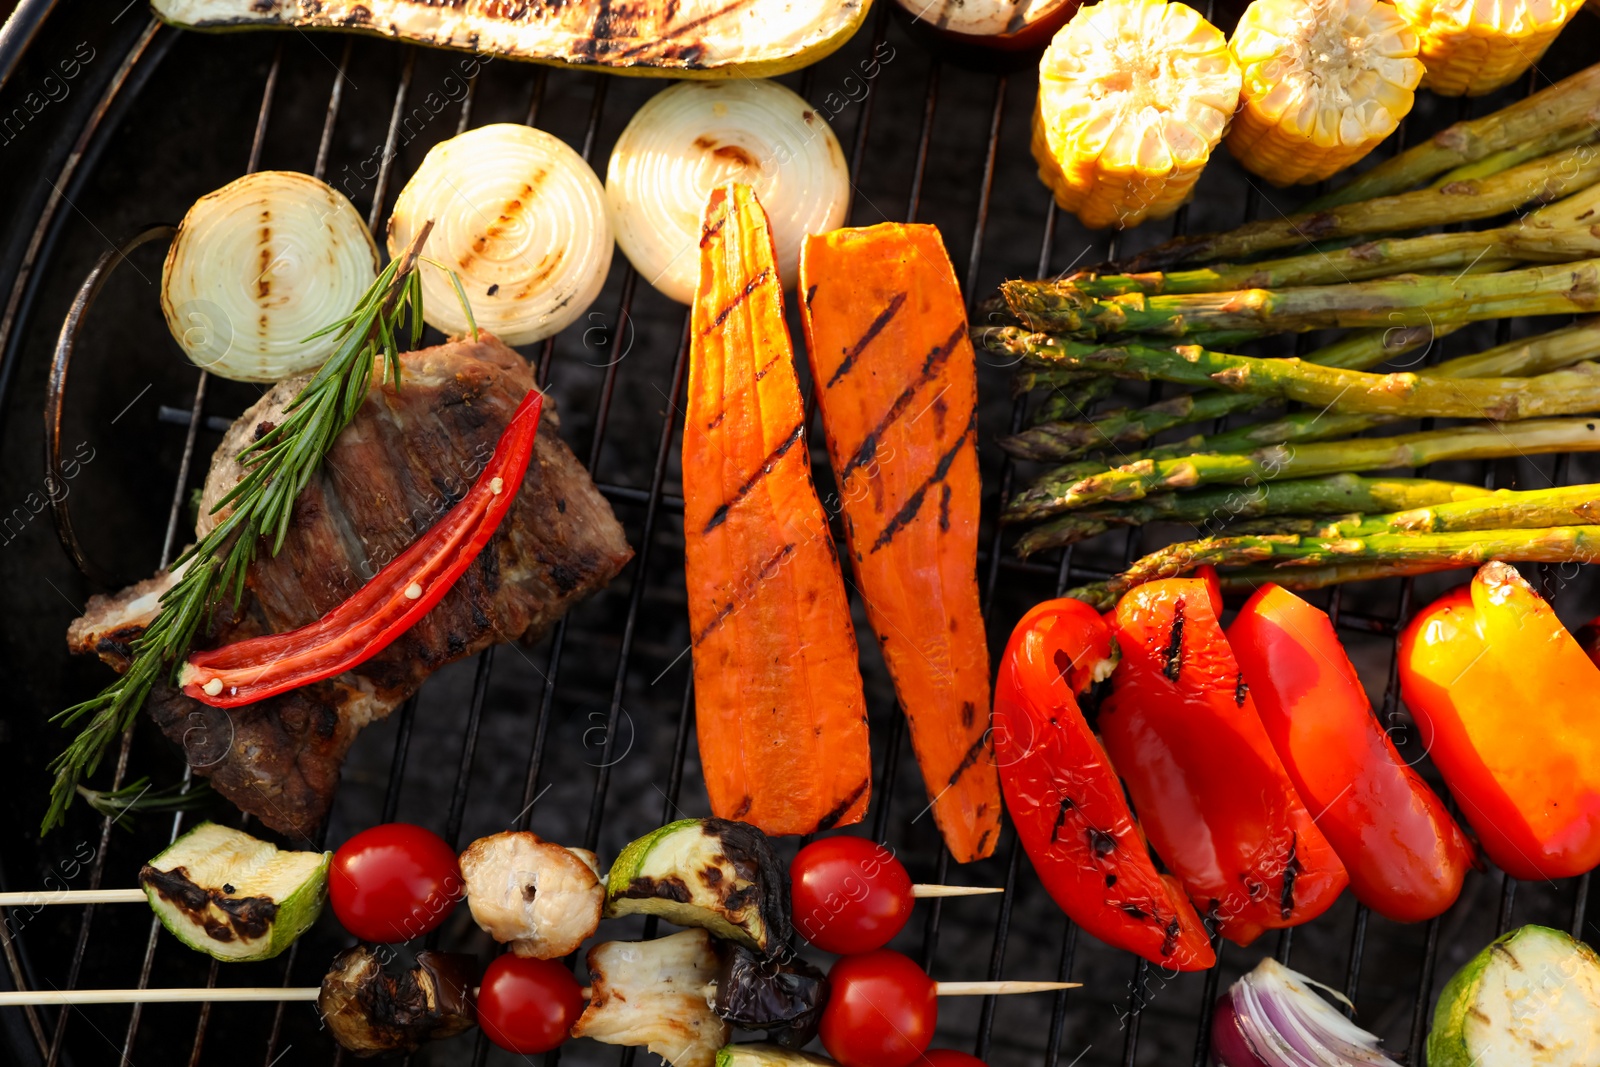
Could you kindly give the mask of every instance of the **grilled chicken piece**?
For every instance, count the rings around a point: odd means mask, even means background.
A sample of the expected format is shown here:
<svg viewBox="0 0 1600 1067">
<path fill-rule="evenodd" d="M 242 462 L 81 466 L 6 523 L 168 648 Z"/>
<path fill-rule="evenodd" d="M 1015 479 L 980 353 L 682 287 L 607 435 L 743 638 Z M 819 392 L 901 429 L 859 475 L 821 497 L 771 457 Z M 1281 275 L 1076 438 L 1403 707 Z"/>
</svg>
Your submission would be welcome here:
<svg viewBox="0 0 1600 1067">
<path fill-rule="evenodd" d="M 597 856 L 592 852 L 545 841 L 532 832 L 503 832 L 476 840 L 459 856 L 467 899 L 474 920 L 498 942 L 508 942 L 517 956 L 550 959 L 567 956 L 597 929 L 605 898 L 605 887 L 599 876 Z"/>
<path fill-rule="evenodd" d="M 711 936 L 705 930 L 690 930 L 647 942 L 605 942 L 589 950 L 590 998 L 571 1035 L 619 1045 L 642 1045 L 674 1067 L 714 1067 L 718 1050 L 729 1041 L 730 1027 L 712 1011 L 708 1001 L 709 987 L 717 975 L 718 960 Z"/>
<path fill-rule="evenodd" d="M 554 407 L 549 402 L 519 496 L 490 544 L 438 605 L 383 652 L 346 674 L 232 711 L 211 708 L 159 684 L 146 705 L 158 725 L 220 793 L 276 831 L 309 840 L 327 812 L 345 754 L 361 727 L 384 717 L 418 689 L 435 670 L 499 642 L 537 639 L 575 604 L 607 584 L 631 557 L 622 529 L 585 470 L 559 436 Z M 237 612 L 223 610 L 195 647 L 209 647 L 310 624 L 354 592 L 459 500 L 487 461 L 513 410 L 534 383 L 526 360 L 491 336 L 455 342 L 403 355 L 403 388 L 377 386 L 299 498 L 282 550 L 251 565 L 244 601 Z M 114 596 L 96 596 L 68 631 L 69 647 L 125 669 L 129 643 L 152 618 L 154 601 L 173 579 L 165 573 Z M 203 493 L 201 534 L 216 520 L 208 510 L 239 478 L 238 452 L 276 422 L 306 379 L 278 382 L 230 428 L 216 454 Z"/>
</svg>

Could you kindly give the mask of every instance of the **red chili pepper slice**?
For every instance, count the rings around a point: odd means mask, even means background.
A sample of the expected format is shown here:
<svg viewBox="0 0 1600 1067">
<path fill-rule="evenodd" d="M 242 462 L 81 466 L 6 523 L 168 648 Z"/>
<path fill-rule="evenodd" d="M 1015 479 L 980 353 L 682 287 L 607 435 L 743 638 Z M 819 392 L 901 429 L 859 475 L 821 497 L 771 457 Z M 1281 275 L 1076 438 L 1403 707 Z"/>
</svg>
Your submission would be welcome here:
<svg viewBox="0 0 1600 1067">
<path fill-rule="evenodd" d="M 288 632 L 248 639 L 213 650 L 192 653 L 179 673 L 184 694 L 214 707 L 244 706 L 350 670 L 382 651 L 439 602 L 485 547 L 514 502 L 530 461 L 544 397 L 536 389 L 524 397 L 498 441 L 495 452 L 467 494 L 438 521 L 359 590 L 315 622 Z"/>
<path fill-rule="evenodd" d="M 1268 737 L 1217 618 L 1211 591 L 1204 579 L 1167 579 L 1146 584 L 1125 595 L 1116 608 L 1115 634 L 1124 656 L 1098 720 L 1105 747 L 1125 781 L 1151 843 L 1203 914 L 1213 915 L 1223 936 L 1247 945 L 1265 930 L 1303 924 L 1328 909 L 1349 880 L 1344 868 L 1295 790 Z"/>
<path fill-rule="evenodd" d="M 1391 738 L 1372 713 L 1368 697 L 1326 614 L 1292 593 L 1270 582 L 1250 598 L 1226 633 L 1272 743 L 1302 799 L 1318 814 L 1317 823 L 1346 867 L 1355 897 L 1378 913 L 1399 922 L 1422 921 L 1443 913 L 1456 899 L 1475 852 L 1439 798 L 1401 758 Z"/>
<path fill-rule="evenodd" d="M 1205 928 L 1175 879 L 1157 873 L 1145 841 L 1130 812 L 1114 769 L 1078 706 L 1076 696 L 1107 676 L 1116 661 L 1116 646 L 1107 625 L 1093 609 L 1077 600 L 1063 599 L 1045 602 L 1028 613 L 1015 628 L 1000 667 L 995 694 L 992 734 L 1006 802 L 1024 848 L 1048 893 L 1076 924 L 1108 944 L 1135 953 L 1156 964 L 1186 971 L 1207 969 L 1216 961 Z"/>
</svg>

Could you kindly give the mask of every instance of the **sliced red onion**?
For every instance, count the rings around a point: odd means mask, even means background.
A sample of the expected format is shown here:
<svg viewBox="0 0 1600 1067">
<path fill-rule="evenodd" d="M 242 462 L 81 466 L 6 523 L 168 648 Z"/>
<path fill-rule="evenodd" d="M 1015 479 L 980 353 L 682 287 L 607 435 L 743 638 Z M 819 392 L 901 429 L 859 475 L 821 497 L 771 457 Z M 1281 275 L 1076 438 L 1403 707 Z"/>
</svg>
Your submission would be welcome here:
<svg viewBox="0 0 1600 1067">
<path fill-rule="evenodd" d="M 1379 1039 L 1358 1026 L 1312 989 L 1317 986 L 1348 1006 L 1349 1001 L 1335 991 L 1268 958 L 1236 982 L 1218 1002 L 1212 1029 L 1212 1054 L 1219 1067 L 1400 1067 L 1382 1052 Z"/>
</svg>

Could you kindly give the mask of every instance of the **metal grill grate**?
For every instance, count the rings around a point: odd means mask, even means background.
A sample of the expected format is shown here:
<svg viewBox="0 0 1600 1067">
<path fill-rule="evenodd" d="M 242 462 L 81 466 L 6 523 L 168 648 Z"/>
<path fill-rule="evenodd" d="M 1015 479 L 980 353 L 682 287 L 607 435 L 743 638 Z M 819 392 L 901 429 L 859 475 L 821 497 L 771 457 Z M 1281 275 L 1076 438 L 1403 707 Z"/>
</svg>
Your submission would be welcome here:
<svg viewBox="0 0 1600 1067">
<path fill-rule="evenodd" d="M 682 617 L 674 433 L 686 376 L 688 315 L 641 289 L 636 274 L 619 255 L 595 338 L 614 349 L 648 327 L 655 357 L 611 358 L 579 399 L 561 395 L 569 442 L 589 431 L 588 466 L 626 525 L 638 559 L 607 592 L 560 623 L 537 649 L 489 650 L 405 703 L 355 754 L 333 817 L 335 838 L 372 821 L 417 817 L 464 844 L 472 785 L 495 782 L 509 798 L 493 805 L 501 822 L 557 836 L 548 820 L 565 821 L 566 839 L 600 850 L 673 815 L 695 787 L 689 760 L 693 694 L 686 663 L 674 661 L 658 616 Z M 1222 983 L 1267 951 L 1342 987 L 1402 1059 L 1415 1063 L 1438 980 L 1441 946 L 1468 953 L 1511 924 L 1519 885 L 1492 873 L 1474 876 L 1456 909 L 1416 930 L 1393 926 L 1346 901 L 1315 923 L 1245 952 L 1229 945 L 1209 973 L 1173 978 L 1077 934 L 1025 873 L 1014 833 L 1006 832 L 995 860 L 957 872 L 920 815 L 921 785 L 880 670 L 873 684 L 874 806 L 866 828 L 902 851 L 920 878 L 1001 881 L 1009 891 L 994 905 L 925 903 L 903 946 L 941 977 L 1048 977 L 1086 981 L 1086 989 L 1049 998 L 986 998 L 969 1012 L 951 1011 L 939 1040 L 1003 1064 L 1206 1063 L 1210 1005 Z M 884 0 L 868 29 L 840 55 L 787 80 L 830 117 L 848 150 L 857 191 L 851 223 L 938 218 L 972 302 L 1003 277 L 1117 255 L 1062 217 L 1031 177 L 1025 142 L 1032 74 L 975 75 L 928 59 L 891 19 Z M 314 173 L 327 177 L 341 160 L 340 120 L 355 103 L 376 111 L 373 94 L 347 92 L 357 61 L 399 67 L 367 215 L 375 230 L 391 200 L 420 65 L 439 57 L 407 46 L 333 38 L 188 38 L 153 22 L 134 38 L 81 132 L 33 233 L 0 324 L 0 394 L 9 386 L 31 311 L 66 282 L 54 268 L 57 238 L 103 147 L 129 119 L 159 105 L 137 101 L 153 69 L 173 51 L 226 50 L 245 70 L 267 55 L 260 92 L 246 170 L 276 164 L 274 133 L 282 123 L 316 147 Z M 302 1005 L 162 1011 L 27 1011 L 32 1048 L 14 1049 L 20 1063 L 219 1062 L 340 1062 Z M 4 939 L 10 981 L 22 985 L 181 984 L 171 974 L 215 985 L 231 970 L 192 961 L 150 920 L 109 930 L 92 904 L 77 921 Z M 457 106 L 457 132 L 486 119 L 489 83 L 527 93 L 526 123 L 556 122 L 591 163 L 648 88 L 600 75 L 521 67 L 471 77 Z M 984 605 L 996 645 L 1029 600 L 1106 572 L 1140 547 L 1141 533 L 1066 551 L 1049 564 L 1015 561 L 995 525 L 979 561 Z M 150 420 L 183 427 L 159 558 L 163 566 L 179 544 L 188 494 L 217 430 L 238 408 L 220 409 L 203 372 L 186 407 L 161 406 Z M 1359 597 L 1334 592 L 1327 605 L 1341 631 L 1382 644 L 1380 716 L 1400 722 L 1392 639 L 1420 596 L 1408 580 Z M 1227 226 L 1277 206 L 1220 158 L 1193 210 L 1185 208 L 1169 231 Z M 1535 887 L 1525 915 L 1582 932 L 1590 883 L 1588 876 L 1566 885 Z M 315 983 L 332 935 L 303 938 L 281 961 L 250 966 L 248 982 Z M 591 337 L 577 328 L 527 354 L 555 392 Z M 122 259 L 108 251 L 70 313 L 56 356 L 62 371 L 99 288 Z M 478 1034 L 419 1052 L 417 1063 L 512 1062 Z M 560 813 L 538 806 L 555 770 L 567 771 L 593 747 L 592 775 Z M 488 708 L 520 710 L 526 755 L 482 743 Z M 326 75 L 317 57 L 336 69 L 319 122 L 305 106 L 285 116 L 280 97 Z M 117 848 L 109 820 L 97 823 L 85 883 L 98 887 Z M 1013 485 L 1014 464 L 985 455 L 986 516 Z M 566 1050 L 568 1063 L 632 1063 L 635 1052 L 584 1043 Z M 659 749 L 635 753 L 633 705 L 659 713 Z M 1022 425 L 1026 403 L 986 401 L 983 415 L 991 432 Z M 627 766 L 626 788 L 639 786 L 638 761 L 659 794 L 638 792 L 617 815 L 616 768 Z M 133 776 L 138 747 L 131 732 L 119 749 L 111 778 L 117 785 Z M 460 736 L 457 753 L 416 749 L 429 730 Z M 453 717 L 420 706 L 445 686 L 460 702 Z M 986 396 L 1004 396 L 1003 368 L 983 368 Z M 405 799 L 423 789 L 441 808 L 421 817 Z M 883 212 L 884 190 L 906 190 L 903 213 Z M 588 707 L 591 725 L 573 746 L 573 717 Z M 1377 992 L 1362 964 L 1382 948 Z M 515 692 L 494 695 L 509 666 L 515 668 Z M 361 792 L 362 817 L 345 810 L 347 790 Z M 447 121 L 423 131 L 428 144 L 448 136 Z M 178 814 L 158 836 L 171 841 L 186 821 Z M 651 935 L 655 920 L 612 936 Z M 868 76 L 861 61 L 894 52 Z M 57 406 L 51 440 L 59 448 L 62 416 Z M 1441 125 L 1455 113 L 1413 118 Z M 36 395 L 12 401 L 36 412 Z"/>
</svg>

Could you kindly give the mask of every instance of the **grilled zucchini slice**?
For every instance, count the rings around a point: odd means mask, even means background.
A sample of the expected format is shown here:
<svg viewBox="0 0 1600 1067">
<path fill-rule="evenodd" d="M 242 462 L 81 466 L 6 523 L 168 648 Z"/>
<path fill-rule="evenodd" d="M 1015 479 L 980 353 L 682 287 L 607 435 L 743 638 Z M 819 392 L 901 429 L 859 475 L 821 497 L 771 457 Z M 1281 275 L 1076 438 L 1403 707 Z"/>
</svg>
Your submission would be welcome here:
<svg viewBox="0 0 1600 1067">
<path fill-rule="evenodd" d="M 764 833 L 750 824 L 710 818 L 681 820 L 669 824 L 625 846 L 607 877 L 606 917 L 640 914 L 656 915 L 676 925 L 698 927 L 769 956 L 780 954 L 790 941 L 788 874 Z"/>
<path fill-rule="evenodd" d="M 395 38 L 419 44 L 558 65 L 596 67 L 617 73 L 682 77 L 771 77 L 814 63 L 840 47 L 861 26 L 872 0 L 679 0 L 675 3 L 609 4 L 596 0 L 572 0 L 562 3 L 532 3 L 507 0 L 219 0 L 151 0 L 154 13 L 168 23 L 187 29 L 226 30 L 258 28 L 339 29 Z"/>
<path fill-rule="evenodd" d="M 161 923 L 185 945 L 224 961 L 252 961 L 273 958 L 289 946 L 320 914 L 326 894 L 332 852 L 287 851 L 240 831 L 205 821 L 184 835 L 140 870 L 139 881 Z"/>
<path fill-rule="evenodd" d="M 1448 983 L 1439 998 L 1426 1047 L 1428 1067 L 1588 1067 L 1600 1061 L 1600 954 L 1561 931 L 1531 924 L 1501 936 L 1470 961 Z"/>
</svg>

